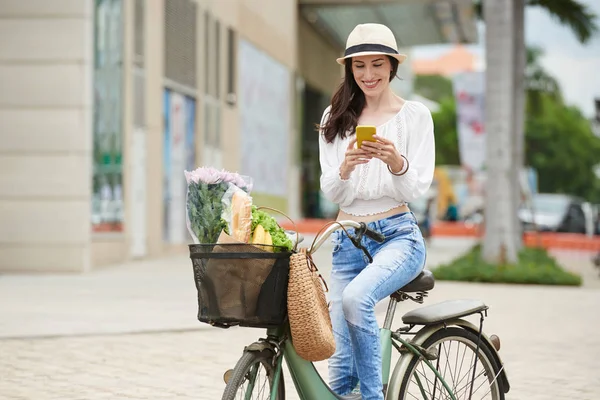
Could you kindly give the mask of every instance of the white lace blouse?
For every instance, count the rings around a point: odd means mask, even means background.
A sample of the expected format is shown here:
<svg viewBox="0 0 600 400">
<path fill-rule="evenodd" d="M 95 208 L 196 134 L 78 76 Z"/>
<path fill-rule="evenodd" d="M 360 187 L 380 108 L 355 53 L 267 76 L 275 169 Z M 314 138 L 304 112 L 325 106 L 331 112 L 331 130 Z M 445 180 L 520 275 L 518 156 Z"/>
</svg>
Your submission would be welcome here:
<svg viewBox="0 0 600 400">
<path fill-rule="evenodd" d="M 377 134 L 394 142 L 399 152 L 409 160 L 409 168 L 403 176 L 392 175 L 383 161 L 373 158 L 367 163 L 356 167 L 348 180 L 342 180 L 338 169 L 344 160 L 346 150 L 353 134 L 342 140 L 338 135 L 332 143 L 327 143 L 321 130 L 319 142 L 319 155 L 322 174 L 320 180 L 321 188 L 327 198 L 340 206 L 341 210 L 352 215 L 363 216 L 381 213 L 415 200 L 425 194 L 432 182 L 435 164 L 435 149 L 432 117 L 429 109 L 420 102 L 406 101 L 401 110 L 391 119 L 376 128 Z M 331 107 L 327 107 L 323 114 L 321 125 L 325 123 Z"/>
</svg>

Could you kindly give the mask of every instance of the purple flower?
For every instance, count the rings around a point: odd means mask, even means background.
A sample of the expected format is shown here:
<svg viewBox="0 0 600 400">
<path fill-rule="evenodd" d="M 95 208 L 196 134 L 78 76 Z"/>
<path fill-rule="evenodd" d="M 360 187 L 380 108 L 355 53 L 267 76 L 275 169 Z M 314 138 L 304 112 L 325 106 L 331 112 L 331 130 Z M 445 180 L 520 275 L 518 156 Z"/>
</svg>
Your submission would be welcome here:
<svg viewBox="0 0 600 400">
<path fill-rule="evenodd" d="M 192 171 L 184 171 L 187 183 L 193 182 L 196 183 L 214 184 L 223 182 L 227 183 L 231 183 L 249 193 L 252 189 L 253 183 L 250 177 L 241 175 L 223 170 L 218 170 L 212 167 L 200 167 Z"/>
<path fill-rule="evenodd" d="M 201 167 L 190 172 L 184 171 L 186 178 L 187 182 L 193 181 L 194 183 L 198 183 L 202 182 L 208 184 L 214 184 L 219 183 L 224 180 L 222 178 L 222 173 L 216 169 L 211 167 Z"/>
</svg>

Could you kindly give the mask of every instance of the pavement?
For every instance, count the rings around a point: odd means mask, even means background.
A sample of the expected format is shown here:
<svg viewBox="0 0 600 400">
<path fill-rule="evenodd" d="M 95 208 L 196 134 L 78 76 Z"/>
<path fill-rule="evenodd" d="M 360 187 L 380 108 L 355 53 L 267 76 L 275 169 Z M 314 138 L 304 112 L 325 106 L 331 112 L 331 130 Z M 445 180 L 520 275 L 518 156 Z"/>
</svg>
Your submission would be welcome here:
<svg viewBox="0 0 600 400">
<path fill-rule="evenodd" d="M 0 275 L 0 399 L 52 400 L 99 399 L 220 399 L 224 388 L 222 373 L 234 366 L 244 346 L 264 335 L 264 330 L 247 328 L 218 329 L 196 321 L 196 294 L 190 262 L 185 254 L 156 260 L 133 262 L 80 275 Z M 561 251 L 554 254 L 566 268 L 583 274 L 584 285 L 578 288 L 438 282 L 424 305 L 455 298 L 482 298 L 490 308 L 483 330 L 499 335 L 502 342 L 500 354 L 504 361 L 512 387 L 506 399 L 600 399 L 600 339 L 597 334 L 600 328 L 597 308 L 600 304 L 600 276 L 590 261 L 591 253 Z M 434 239 L 428 250 L 428 269 L 447 262 L 469 249 L 474 239 L 456 238 Z M 331 247 L 326 245 L 316 255 L 316 263 L 328 279 Z M 421 305 L 405 303 L 398 308 L 395 326 L 400 326 L 400 315 Z M 287 399 L 298 399 L 286 373 Z M 377 316 L 382 321 L 387 305 L 385 301 L 378 305 Z M 326 362 L 319 362 L 316 367 L 326 379 Z"/>
</svg>

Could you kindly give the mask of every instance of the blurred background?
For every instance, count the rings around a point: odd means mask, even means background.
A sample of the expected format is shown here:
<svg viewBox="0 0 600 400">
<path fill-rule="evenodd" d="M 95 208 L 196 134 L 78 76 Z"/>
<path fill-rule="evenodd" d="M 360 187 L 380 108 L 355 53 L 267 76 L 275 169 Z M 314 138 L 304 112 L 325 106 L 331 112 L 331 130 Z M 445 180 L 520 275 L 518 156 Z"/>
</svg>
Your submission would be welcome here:
<svg viewBox="0 0 600 400">
<path fill-rule="evenodd" d="M 510 399 L 600 399 L 599 366 L 600 340 L 591 333 L 600 329 L 600 320 L 589 313 L 600 303 L 600 251 L 600 67 L 599 0 L 170 0 L 0 0 L 0 355 L 0 399 L 118 399 L 122 398 L 215 399 L 223 394 L 223 372 L 234 366 L 244 347 L 263 333 L 249 328 L 219 329 L 197 322 L 198 302 L 187 246 L 191 241 L 186 225 L 186 183 L 183 172 L 205 165 L 252 176 L 254 204 L 274 207 L 290 215 L 308 240 L 338 211 L 320 192 L 317 125 L 344 73 L 335 60 L 344 50 L 346 37 L 357 23 L 385 23 L 395 34 L 401 51 L 409 56 L 391 85 L 401 97 L 422 102 L 431 110 L 435 125 L 436 171 L 430 192 L 410 205 L 428 241 L 426 267 L 435 273 L 436 285 L 425 305 L 454 298 L 481 298 L 491 309 L 484 330 L 502 337 L 502 354 L 511 382 Z M 314 257 L 326 280 L 331 272 L 331 246 L 326 244 Z M 297 400 L 286 372 L 287 398 Z M 375 311 L 380 319 L 386 312 L 383 302 Z M 317 367 L 326 374 L 326 362 Z M 420 305 L 410 303 L 402 312 Z"/>
<path fill-rule="evenodd" d="M 483 218 L 487 129 L 485 121 L 486 79 L 486 52 L 501 53 L 488 39 L 481 5 L 478 1 L 354 0 L 104 0 L 4 1 L 0 2 L 0 114 L 0 216 L 0 271 L 87 271 L 100 266 L 185 251 L 189 239 L 185 222 L 186 187 L 182 171 L 204 165 L 235 171 L 254 177 L 254 203 L 278 208 L 299 221 L 334 217 L 337 210 L 319 191 L 318 136 L 314 129 L 341 78 L 342 70 L 334 61 L 344 49 L 346 36 L 357 23 L 383 22 L 394 31 L 401 51 L 409 55 L 392 84 L 398 95 L 425 103 L 434 114 L 438 169 L 430 195 L 412 205 L 422 221 L 427 220 L 435 234 L 476 233 Z M 597 235 L 600 194 L 600 80 L 595 77 L 600 63 L 600 41 L 592 23 L 600 12 L 600 1 L 581 1 L 590 23 L 559 2 L 538 0 L 525 7 L 525 155 L 521 168 L 523 200 L 519 216 L 523 228 Z"/>
</svg>

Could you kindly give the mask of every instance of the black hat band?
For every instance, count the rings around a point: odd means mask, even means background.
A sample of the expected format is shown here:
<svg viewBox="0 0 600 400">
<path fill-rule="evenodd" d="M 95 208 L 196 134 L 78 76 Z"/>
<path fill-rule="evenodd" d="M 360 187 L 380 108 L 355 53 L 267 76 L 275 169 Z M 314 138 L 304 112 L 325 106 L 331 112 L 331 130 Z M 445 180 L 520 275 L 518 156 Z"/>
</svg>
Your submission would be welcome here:
<svg viewBox="0 0 600 400">
<path fill-rule="evenodd" d="M 344 57 L 351 56 L 353 54 L 363 52 L 377 52 L 394 54 L 398 54 L 398 51 L 388 46 L 380 44 L 361 44 L 359 45 L 351 46 L 345 50 Z"/>
</svg>

